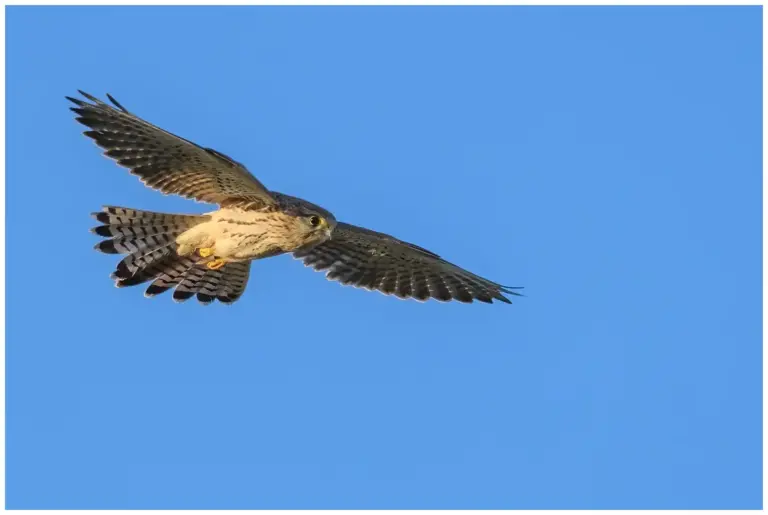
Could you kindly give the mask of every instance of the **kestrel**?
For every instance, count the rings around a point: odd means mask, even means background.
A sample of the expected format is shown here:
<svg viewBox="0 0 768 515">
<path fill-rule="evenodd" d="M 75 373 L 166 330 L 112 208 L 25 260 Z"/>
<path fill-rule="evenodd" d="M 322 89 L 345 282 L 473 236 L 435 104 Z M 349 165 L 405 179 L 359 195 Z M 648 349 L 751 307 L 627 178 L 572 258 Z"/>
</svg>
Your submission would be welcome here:
<svg viewBox="0 0 768 515">
<path fill-rule="evenodd" d="M 242 165 L 222 153 L 198 145 L 155 126 L 128 111 L 111 96 L 107 95 L 114 107 L 86 93 L 79 91 L 89 102 L 69 97 L 78 122 L 90 128 L 85 134 L 104 150 L 104 154 L 128 169 L 146 185 L 159 191 L 218 205 L 218 210 L 202 215 L 167 214 L 110 206 L 92 215 L 102 224 L 91 231 L 106 238 L 94 247 L 103 253 L 127 255 L 112 274 L 118 288 L 151 282 L 144 295 L 153 296 L 173 288 L 173 300 L 183 301 L 195 296 L 204 305 L 216 300 L 231 304 L 241 297 L 246 286 L 252 261 L 288 253 L 319 271 L 325 271 L 328 279 L 406 299 L 472 302 L 476 300 L 487 303 L 497 300 L 511 303 L 503 294 L 518 295 L 515 287 L 507 287 L 483 278 L 448 262 L 428 250 L 385 234 L 337 221 L 329 211 L 307 201 L 269 190 Z"/>
</svg>

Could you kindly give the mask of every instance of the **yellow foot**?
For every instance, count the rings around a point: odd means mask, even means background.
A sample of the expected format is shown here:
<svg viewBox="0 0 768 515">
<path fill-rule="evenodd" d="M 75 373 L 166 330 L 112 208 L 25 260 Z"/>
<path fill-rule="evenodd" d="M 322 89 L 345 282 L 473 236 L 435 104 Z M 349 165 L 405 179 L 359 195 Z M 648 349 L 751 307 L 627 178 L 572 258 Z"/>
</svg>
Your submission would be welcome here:
<svg viewBox="0 0 768 515">
<path fill-rule="evenodd" d="M 214 252 L 214 248 L 202 248 L 197 251 L 200 257 L 206 258 L 212 256 Z"/>
<path fill-rule="evenodd" d="M 206 262 L 206 267 L 211 270 L 217 270 L 222 267 L 227 263 L 224 259 L 218 258 L 217 258 L 207 263 Z"/>
</svg>

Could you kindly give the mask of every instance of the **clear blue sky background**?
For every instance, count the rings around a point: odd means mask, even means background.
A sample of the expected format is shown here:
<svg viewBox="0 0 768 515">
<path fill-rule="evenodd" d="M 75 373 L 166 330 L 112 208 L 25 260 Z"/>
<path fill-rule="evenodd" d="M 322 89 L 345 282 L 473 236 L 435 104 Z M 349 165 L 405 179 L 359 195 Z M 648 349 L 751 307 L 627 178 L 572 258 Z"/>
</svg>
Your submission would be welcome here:
<svg viewBox="0 0 768 515">
<path fill-rule="evenodd" d="M 761 9 L 746 8 L 10 8 L 7 12 L 7 502 L 9 508 L 760 508 L 761 500 Z M 269 188 L 313 200 L 345 220 L 411 240 L 493 280 L 526 287 L 527 296 L 511 306 L 406 302 L 333 283 L 287 256 L 256 263 L 245 297 L 233 306 L 174 303 L 168 295 L 146 300 L 140 288 L 115 290 L 108 276 L 118 259 L 94 252 L 89 214 L 105 203 L 172 212 L 204 212 L 208 206 L 155 193 L 108 160 L 81 133 L 64 98 L 80 88 L 100 96 L 107 92 L 153 123 L 243 161 Z"/>
</svg>

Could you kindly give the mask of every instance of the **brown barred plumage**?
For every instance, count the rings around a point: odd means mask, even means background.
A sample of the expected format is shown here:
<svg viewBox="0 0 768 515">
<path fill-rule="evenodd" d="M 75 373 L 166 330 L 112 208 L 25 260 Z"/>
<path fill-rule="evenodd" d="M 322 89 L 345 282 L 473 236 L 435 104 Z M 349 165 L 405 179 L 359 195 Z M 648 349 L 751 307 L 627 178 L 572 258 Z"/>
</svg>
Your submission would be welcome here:
<svg viewBox="0 0 768 515">
<path fill-rule="evenodd" d="M 344 284 L 375 290 L 404 299 L 411 298 L 422 301 L 432 298 L 442 301 L 456 300 L 470 304 L 473 300 L 490 303 L 494 300 L 511 303 L 503 294 L 518 295 L 514 287 L 507 287 L 487 280 L 449 263 L 430 251 L 388 235 L 338 222 L 331 240 L 315 247 L 295 252 L 294 256 L 318 271 L 326 271 L 327 278 Z"/>
<path fill-rule="evenodd" d="M 92 231 L 106 239 L 94 247 L 104 253 L 127 254 L 112 275 L 118 288 L 150 282 L 145 294 L 150 297 L 174 288 L 173 299 L 182 302 L 194 296 L 205 305 L 215 300 L 230 304 L 240 298 L 247 284 L 251 261 L 288 252 L 316 270 L 325 271 L 328 279 L 404 298 L 490 303 L 495 300 L 511 303 L 505 295 L 520 295 L 515 289 L 490 281 L 450 263 L 432 252 L 388 235 L 337 221 L 329 211 L 307 201 L 268 190 L 244 166 L 223 154 L 174 135 L 134 115 L 108 95 L 114 107 L 81 91 L 89 102 L 69 97 L 78 121 L 90 129 L 83 133 L 104 149 L 104 154 L 127 168 L 145 184 L 160 191 L 220 205 L 221 209 L 206 215 L 175 215 L 108 206 L 94 216 L 103 224 Z"/>
<path fill-rule="evenodd" d="M 71 108 L 78 116 L 76 120 L 92 129 L 83 133 L 105 150 L 105 155 L 128 168 L 148 186 L 167 194 L 172 193 L 202 201 L 230 206 L 247 205 L 258 208 L 274 204 L 274 200 L 264 186 L 240 164 L 220 152 L 205 148 L 161 129 L 130 113 L 110 96 L 117 109 L 88 94 L 81 91 L 82 95 L 93 103 L 88 103 L 78 99 L 66 97 L 78 107 Z"/>
<path fill-rule="evenodd" d="M 178 301 L 184 301 L 196 295 L 201 303 L 207 304 L 216 299 L 224 303 L 232 303 L 242 295 L 248 279 L 250 262 L 230 262 L 218 270 L 209 270 L 199 264 L 199 258 L 177 255 L 176 237 L 196 225 L 209 220 L 209 216 L 176 215 L 105 206 L 102 212 L 93 213 L 94 218 L 104 224 L 93 229 L 93 233 L 110 238 L 97 243 L 95 248 L 101 252 L 113 254 L 128 254 L 118 265 L 112 275 L 117 287 L 133 286 L 153 280 L 146 292 L 146 296 L 153 296 L 175 287 L 173 298 Z"/>
</svg>

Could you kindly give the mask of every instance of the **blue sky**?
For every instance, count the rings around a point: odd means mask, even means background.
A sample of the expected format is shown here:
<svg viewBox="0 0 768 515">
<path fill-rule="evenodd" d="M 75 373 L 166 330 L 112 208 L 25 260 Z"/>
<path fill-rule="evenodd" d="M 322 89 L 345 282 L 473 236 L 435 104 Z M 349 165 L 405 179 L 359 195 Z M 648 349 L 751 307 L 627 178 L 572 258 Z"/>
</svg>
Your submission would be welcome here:
<svg viewBox="0 0 768 515">
<path fill-rule="evenodd" d="M 7 507 L 18 508 L 757 508 L 761 507 L 761 8 L 26 8 L 7 8 Z M 494 281 L 526 287 L 526 297 L 508 305 L 406 302 L 333 283 L 287 256 L 256 262 L 246 294 L 234 306 L 175 304 L 168 294 L 145 300 L 141 288 L 115 289 L 108 277 L 118 259 L 94 252 L 89 213 L 106 204 L 172 212 L 205 212 L 209 206 L 155 193 L 108 160 L 81 133 L 63 97 L 80 89 L 102 96 L 107 92 L 147 120 L 244 162 L 269 188 L 302 197 L 333 211 L 337 218 L 410 240 Z"/>
</svg>

